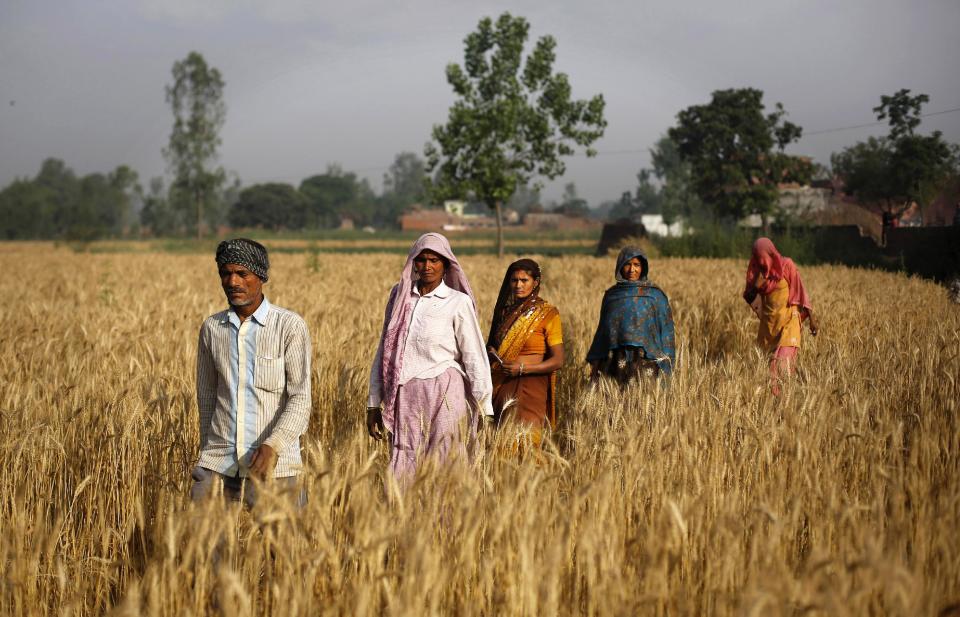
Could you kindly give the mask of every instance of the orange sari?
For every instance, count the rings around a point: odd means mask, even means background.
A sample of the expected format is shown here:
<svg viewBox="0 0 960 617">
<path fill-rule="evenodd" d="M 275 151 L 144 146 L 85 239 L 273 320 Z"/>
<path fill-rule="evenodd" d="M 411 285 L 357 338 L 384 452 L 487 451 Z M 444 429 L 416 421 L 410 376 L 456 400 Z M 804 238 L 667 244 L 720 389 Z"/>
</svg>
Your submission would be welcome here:
<svg viewBox="0 0 960 617">
<path fill-rule="evenodd" d="M 555 400 L 556 382 L 556 372 L 549 375 L 524 375 L 510 378 L 495 367 L 492 373 L 494 393 L 494 410 L 499 414 L 510 412 L 521 422 L 535 426 L 542 426 L 548 422 L 551 428 L 555 428 L 557 420 Z M 562 343 L 562 334 L 558 309 L 551 304 L 539 300 L 518 316 L 498 346 L 497 353 L 504 362 L 513 362 L 522 357 L 531 355 L 544 356 L 550 347 Z"/>
</svg>

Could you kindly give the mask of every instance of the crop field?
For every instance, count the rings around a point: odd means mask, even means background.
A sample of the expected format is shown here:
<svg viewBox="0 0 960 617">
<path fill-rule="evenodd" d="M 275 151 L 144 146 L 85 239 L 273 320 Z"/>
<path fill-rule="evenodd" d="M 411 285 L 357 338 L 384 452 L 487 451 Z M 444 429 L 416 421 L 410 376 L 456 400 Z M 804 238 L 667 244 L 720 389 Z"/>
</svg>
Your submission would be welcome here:
<svg viewBox="0 0 960 617">
<path fill-rule="evenodd" d="M 473 464 L 427 471 L 406 494 L 385 494 L 386 447 L 367 438 L 363 425 L 367 378 L 388 293 L 405 259 L 398 252 L 275 252 L 266 292 L 271 301 L 304 315 L 313 340 L 313 412 L 304 446 L 307 505 L 298 510 L 268 489 L 252 512 L 215 501 L 195 508 L 187 497 L 199 439 L 194 379 L 197 332 L 203 318 L 225 307 L 212 252 L 79 252 L 49 244 L 0 244 L 4 281 L 0 310 L 0 615 L 233 615 L 960 615 L 960 307 L 948 302 L 943 287 L 905 275 L 832 266 L 800 266 L 822 326 L 818 338 L 805 333 L 800 372 L 778 399 L 769 394 L 766 361 L 753 347 L 757 321 L 740 297 L 744 260 L 653 259 L 650 274 L 671 297 L 677 328 L 679 367 L 668 386 L 590 387 L 582 361 L 596 325 L 602 291 L 613 283 L 614 259 L 579 255 L 543 256 L 543 295 L 562 311 L 567 362 L 560 375 L 558 408 L 561 420 L 540 461 L 496 455 L 496 436 L 484 432 Z M 476 291 L 484 330 L 508 259 L 464 253 L 462 262 Z"/>
</svg>

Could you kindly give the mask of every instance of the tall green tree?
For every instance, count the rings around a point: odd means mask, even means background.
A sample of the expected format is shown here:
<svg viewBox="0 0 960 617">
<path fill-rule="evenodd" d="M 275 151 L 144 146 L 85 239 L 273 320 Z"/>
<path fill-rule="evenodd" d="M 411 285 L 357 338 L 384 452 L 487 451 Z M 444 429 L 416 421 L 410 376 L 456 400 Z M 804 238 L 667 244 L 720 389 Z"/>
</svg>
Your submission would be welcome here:
<svg viewBox="0 0 960 617">
<path fill-rule="evenodd" d="M 56 199 L 56 195 L 53 190 L 28 179 L 16 179 L 0 192 L 0 238 L 7 240 L 18 240 L 56 237 L 53 215 L 53 205 Z"/>
<path fill-rule="evenodd" d="M 589 206 L 587 201 L 578 195 L 575 183 L 566 183 L 561 202 L 555 211 L 568 216 L 589 216 Z"/>
<path fill-rule="evenodd" d="M 237 201 L 232 205 L 229 216 L 229 223 L 236 227 L 259 227 L 275 230 L 286 229 L 295 230 L 302 229 L 305 223 L 308 205 L 308 201 L 306 197 L 289 184 L 277 183 L 268 183 L 251 186 L 241 191 Z"/>
<path fill-rule="evenodd" d="M 372 224 L 383 227 L 396 227 L 401 213 L 412 205 L 423 202 L 426 196 L 425 173 L 425 163 L 422 158 L 412 152 L 401 152 L 396 155 L 388 171 L 383 177 L 383 190 L 371 219 Z"/>
<path fill-rule="evenodd" d="M 336 227 L 344 217 L 349 218 L 358 224 L 370 224 L 376 205 L 376 198 L 366 179 L 359 180 L 354 172 L 344 172 L 340 165 L 330 164 L 324 173 L 308 177 L 301 182 L 299 190 L 307 199 L 308 206 L 305 223 L 307 227 L 315 228 L 322 227 Z"/>
<path fill-rule="evenodd" d="M 782 118 L 787 113 L 779 102 L 772 113 L 765 113 L 762 91 L 751 88 L 715 90 L 709 104 L 692 106 L 678 113 L 677 126 L 669 130 L 669 136 L 676 144 L 681 158 L 690 165 L 694 180 L 694 188 L 700 199 L 712 208 L 717 218 L 738 219 L 751 214 L 760 214 L 766 230 L 769 224 L 769 217 L 776 204 L 778 183 L 793 180 L 800 171 L 796 158 L 785 154 L 783 150 L 790 143 L 801 138 L 802 128 Z"/>
<path fill-rule="evenodd" d="M 425 177 L 425 162 L 416 154 L 412 152 L 402 152 L 397 154 L 387 173 L 384 174 L 383 183 L 383 192 L 392 194 L 408 202 L 409 205 L 423 200 L 426 194 Z"/>
<path fill-rule="evenodd" d="M 155 177 L 150 180 L 148 189 L 143 198 L 143 206 L 140 212 L 140 222 L 142 227 L 148 230 L 155 236 L 168 236 L 176 233 L 181 224 L 180 219 L 180 213 L 172 208 L 168 199 L 169 192 L 165 190 L 163 177 Z"/>
<path fill-rule="evenodd" d="M 946 142 L 938 130 L 926 136 L 914 132 L 921 125 L 922 107 L 930 99 L 926 94 L 910 95 L 909 89 L 902 89 L 894 94 L 881 96 L 881 104 L 873 110 L 879 120 L 889 120 L 889 134 L 880 138 L 871 137 L 864 142 L 859 142 L 830 157 L 834 172 L 843 179 L 846 190 L 862 202 L 877 204 L 885 211 L 898 216 L 914 202 L 923 204 L 930 201 L 952 176 L 957 173 L 958 155 L 957 145 Z"/>
<path fill-rule="evenodd" d="M 563 157 L 573 154 L 576 146 L 584 147 L 588 156 L 596 154 L 590 147 L 602 135 L 607 123 L 604 117 L 604 98 L 598 94 L 588 100 L 573 100 L 568 75 L 554 71 L 556 42 L 552 36 L 540 37 L 529 54 L 523 55 L 530 30 L 527 20 L 504 12 L 495 22 L 488 17 L 481 19 L 476 30 L 465 37 L 463 66 L 451 62 L 446 69 L 446 77 L 456 96 L 445 125 L 434 125 L 431 141 L 426 145 L 427 173 L 436 175 L 429 185 L 432 198 L 438 201 L 449 198 L 472 198 L 487 204 L 496 214 L 498 255 L 503 255 L 502 204 L 510 199 L 518 186 L 537 178 L 555 178 L 565 172 Z"/>
<path fill-rule="evenodd" d="M 507 203 L 507 207 L 511 208 L 521 215 L 535 211 L 542 211 L 541 198 L 540 190 L 525 184 L 519 184 Z"/>
<path fill-rule="evenodd" d="M 697 217 L 703 213 L 703 205 L 694 188 L 691 165 L 683 160 L 676 143 L 668 136 L 662 136 L 650 151 L 653 173 L 660 183 L 659 199 L 660 211 L 666 224 L 671 226 L 680 216 L 690 220 Z"/>
<path fill-rule="evenodd" d="M 224 169 L 214 166 L 218 157 L 217 150 L 221 143 L 219 134 L 226 118 L 226 108 L 223 98 L 224 81 L 216 68 L 209 66 L 201 54 L 193 51 L 185 59 L 175 62 L 172 69 L 173 83 L 166 87 L 166 100 L 171 105 L 174 121 L 168 145 L 163 152 L 174 176 L 171 197 L 175 207 L 196 209 L 196 237 L 201 238 L 204 207 L 212 207 L 225 180 Z"/>
</svg>

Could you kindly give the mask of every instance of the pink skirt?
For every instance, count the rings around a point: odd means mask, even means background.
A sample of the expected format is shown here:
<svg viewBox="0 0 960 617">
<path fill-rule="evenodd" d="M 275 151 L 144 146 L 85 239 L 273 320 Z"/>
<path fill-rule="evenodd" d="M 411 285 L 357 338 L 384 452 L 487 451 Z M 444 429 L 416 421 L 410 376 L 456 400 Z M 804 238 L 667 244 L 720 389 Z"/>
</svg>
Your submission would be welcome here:
<svg viewBox="0 0 960 617">
<path fill-rule="evenodd" d="M 420 464 L 429 458 L 441 463 L 458 459 L 465 461 L 469 460 L 468 445 L 472 445 L 476 435 L 476 415 L 473 411 L 472 397 L 468 397 L 464 375 L 452 367 L 436 377 L 427 379 L 414 379 L 400 386 L 397 394 L 393 431 L 390 435 L 391 452 L 390 469 L 397 481 L 403 486 L 408 486 L 412 481 Z"/>
</svg>

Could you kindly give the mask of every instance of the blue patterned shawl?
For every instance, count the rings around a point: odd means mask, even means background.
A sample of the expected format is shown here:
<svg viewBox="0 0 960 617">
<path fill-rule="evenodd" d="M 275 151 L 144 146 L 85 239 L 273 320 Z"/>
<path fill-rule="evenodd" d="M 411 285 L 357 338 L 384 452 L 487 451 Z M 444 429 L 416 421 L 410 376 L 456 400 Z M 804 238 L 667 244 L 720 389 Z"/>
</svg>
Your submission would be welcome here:
<svg viewBox="0 0 960 617">
<path fill-rule="evenodd" d="M 605 292 L 602 303 L 599 322 L 592 344 L 587 355 L 588 362 L 605 360 L 613 349 L 625 348 L 628 360 L 632 360 L 634 351 L 642 353 L 644 358 L 655 361 L 663 373 L 670 374 L 675 363 L 675 349 L 674 326 L 671 309 L 666 294 L 647 278 L 649 267 L 647 257 L 641 249 L 627 246 L 618 255 L 616 267 L 616 284 Z M 641 280 L 628 282 L 621 274 L 622 265 L 637 256 L 642 264 Z"/>
</svg>

